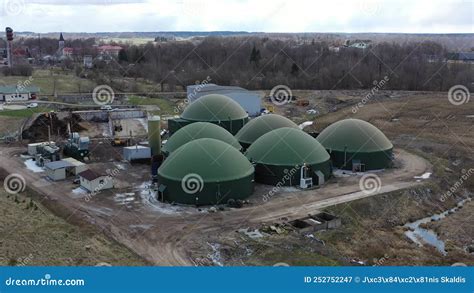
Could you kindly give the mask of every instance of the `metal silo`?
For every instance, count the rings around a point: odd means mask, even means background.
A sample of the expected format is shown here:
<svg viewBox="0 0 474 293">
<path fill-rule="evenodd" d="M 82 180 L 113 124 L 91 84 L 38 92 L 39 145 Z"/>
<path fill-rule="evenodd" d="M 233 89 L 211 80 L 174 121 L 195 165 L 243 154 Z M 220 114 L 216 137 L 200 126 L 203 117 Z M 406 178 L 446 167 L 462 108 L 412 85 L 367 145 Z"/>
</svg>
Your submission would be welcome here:
<svg viewBox="0 0 474 293">
<path fill-rule="evenodd" d="M 148 118 L 148 135 L 149 145 L 151 148 L 152 156 L 158 155 L 161 154 L 161 137 L 160 133 L 161 131 L 160 120 L 160 116 L 152 116 Z"/>
</svg>

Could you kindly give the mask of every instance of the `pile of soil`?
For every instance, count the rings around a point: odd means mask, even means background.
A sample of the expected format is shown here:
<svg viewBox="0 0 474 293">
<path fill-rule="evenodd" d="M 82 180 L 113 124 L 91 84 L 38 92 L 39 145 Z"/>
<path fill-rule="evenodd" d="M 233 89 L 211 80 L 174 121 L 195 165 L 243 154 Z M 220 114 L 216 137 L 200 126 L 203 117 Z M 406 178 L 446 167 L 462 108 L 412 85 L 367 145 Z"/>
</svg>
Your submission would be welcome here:
<svg viewBox="0 0 474 293">
<path fill-rule="evenodd" d="M 79 132 L 86 129 L 79 125 L 79 123 L 82 120 L 79 115 L 73 114 L 63 119 L 59 119 L 56 113 L 44 113 L 46 114 L 39 115 L 28 129 L 25 129 L 22 134 L 24 139 L 28 139 L 32 141 L 43 141 L 48 140 L 48 125 L 51 129 L 51 135 L 57 136 L 58 134 L 60 137 L 67 138 L 68 136 L 68 129 L 67 125 L 70 124 L 72 132 Z"/>
</svg>

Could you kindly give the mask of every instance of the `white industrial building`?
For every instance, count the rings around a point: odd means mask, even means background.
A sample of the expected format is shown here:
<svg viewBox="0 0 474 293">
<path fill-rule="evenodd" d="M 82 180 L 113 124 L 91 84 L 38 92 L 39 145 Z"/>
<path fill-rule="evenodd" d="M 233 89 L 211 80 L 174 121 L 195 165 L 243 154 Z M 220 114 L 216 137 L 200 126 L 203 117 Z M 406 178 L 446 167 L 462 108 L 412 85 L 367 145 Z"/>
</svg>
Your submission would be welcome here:
<svg viewBox="0 0 474 293">
<path fill-rule="evenodd" d="M 6 102 L 27 101 L 31 99 L 36 99 L 37 92 L 38 94 L 39 92 L 39 88 L 34 86 L 19 86 L 21 87 L 13 86 L 0 86 L 0 101 Z"/>
<path fill-rule="evenodd" d="M 58 160 L 60 161 L 56 161 L 50 162 L 45 164 L 44 167 L 47 177 L 54 181 L 57 181 L 66 179 L 67 174 L 67 170 L 68 168 L 72 168 L 73 166 L 72 164 L 68 162 L 63 160 Z"/>
<path fill-rule="evenodd" d="M 257 93 L 251 92 L 243 88 L 235 86 L 221 86 L 214 84 L 210 83 L 208 84 L 200 84 L 187 86 L 187 97 L 190 103 L 194 102 L 196 100 L 200 97 L 205 95 L 214 94 L 219 94 L 227 96 L 231 98 L 235 101 L 240 104 L 243 109 L 247 112 L 249 116 L 256 116 L 260 115 L 261 105 L 261 101 L 260 97 Z"/>
<path fill-rule="evenodd" d="M 128 161 L 140 160 L 149 159 L 151 158 L 151 148 L 149 147 L 137 145 L 136 146 L 132 146 L 126 147 L 123 148 L 123 158 Z"/>
<path fill-rule="evenodd" d="M 80 181 L 80 186 L 90 192 L 98 192 L 105 189 L 110 189 L 114 187 L 113 177 L 98 173 L 89 169 L 79 173 Z"/>
</svg>

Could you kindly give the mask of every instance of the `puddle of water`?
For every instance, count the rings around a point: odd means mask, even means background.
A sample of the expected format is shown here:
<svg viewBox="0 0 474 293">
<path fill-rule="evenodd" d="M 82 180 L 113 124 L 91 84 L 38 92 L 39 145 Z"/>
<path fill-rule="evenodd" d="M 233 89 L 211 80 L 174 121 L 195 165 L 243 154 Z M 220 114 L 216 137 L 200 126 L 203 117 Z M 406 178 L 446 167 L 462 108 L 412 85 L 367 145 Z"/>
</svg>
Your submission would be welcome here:
<svg viewBox="0 0 474 293">
<path fill-rule="evenodd" d="M 426 173 L 425 173 L 420 176 L 414 176 L 415 179 L 429 179 L 432 173 L 428 172 Z"/>
<path fill-rule="evenodd" d="M 439 214 L 435 214 L 429 217 L 426 217 L 410 223 L 405 224 L 404 227 L 410 228 L 410 230 L 406 231 L 405 234 L 412 241 L 420 246 L 427 244 L 435 247 L 438 251 L 444 255 L 448 255 L 445 249 L 445 244 L 438 236 L 433 230 L 420 227 L 421 224 L 425 224 L 434 221 L 438 221 L 444 218 L 450 214 L 455 212 L 459 210 L 459 207 L 462 207 L 466 202 L 472 199 L 468 198 L 457 203 L 457 206 L 451 209 L 445 211 Z"/>
</svg>

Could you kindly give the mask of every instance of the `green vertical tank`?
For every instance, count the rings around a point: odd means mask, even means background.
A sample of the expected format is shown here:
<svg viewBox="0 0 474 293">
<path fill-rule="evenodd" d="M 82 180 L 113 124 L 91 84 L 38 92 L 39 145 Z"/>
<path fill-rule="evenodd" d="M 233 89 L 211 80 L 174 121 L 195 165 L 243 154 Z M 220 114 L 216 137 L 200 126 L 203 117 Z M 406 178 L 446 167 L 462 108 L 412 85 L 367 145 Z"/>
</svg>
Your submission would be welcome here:
<svg viewBox="0 0 474 293">
<path fill-rule="evenodd" d="M 152 155 L 153 156 L 161 154 L 161 125 L 160 116 L 152 116 L 148 118 L 148 135 L 149 145 L 151 149 Z"/>
</svg>

